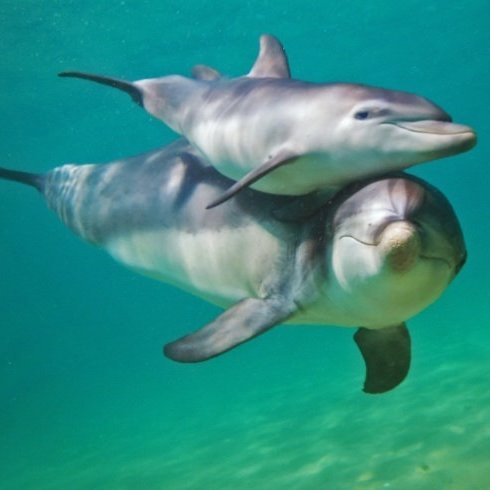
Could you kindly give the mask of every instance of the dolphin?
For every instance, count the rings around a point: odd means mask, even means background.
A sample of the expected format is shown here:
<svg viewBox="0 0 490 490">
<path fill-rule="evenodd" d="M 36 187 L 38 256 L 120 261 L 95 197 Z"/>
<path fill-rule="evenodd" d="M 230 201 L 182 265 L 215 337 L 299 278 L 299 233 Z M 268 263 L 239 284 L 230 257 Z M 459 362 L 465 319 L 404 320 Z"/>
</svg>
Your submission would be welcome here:
<svg viewBox="0 0 490 490">
<path fill-rule="evenodd" d="M 451 122 L 451 118 L 444 110 L 425 98 L 409 93 L 349 83 L 312 83 L 291 79 L 287 58 L 280 42 L 271 35 L 263 35 L 260 39 L 260 54 L 248 75 L 231 79 L 222 78 L 216 70 L 202 65 L 195 68 L 193 79 L 175 75 L 129 82 L 104 76 L 72 71 L 62 72 L 59 76 L 87 79 L 125 91 L 142 107 L 187 139 L 222 174 L 236 181 L 219 196 L 208 204 L 208 208 L 218 205 L 248 186 L 268 193 L 288 195 L 303 195 L 324 189 L 337 190 L 346 184 L 366 177 L 404 169 L 419 163 L 453 155 L 471 149 L 476 144 L 476 133 L 471 127 Z"/>
<path fill-rule="evenodd" d="M 247 188 L 233 199 L 214 209 L 206 210 L 202 204 L 217 198 L 232 182 L 209 165 L 192 145 L 182 139 L 165 147 L 142 155 L 105 164 L 64 165 L 40 175 L 0 168 L 0 177 L 31 185 L 40 191 L 48 205 L 66 225 L 83 239 L 104 249 L 116 260 L 135 271 L 178 287 L 226 309 L 221 315 L 200 329 L 166 345 L 163 353 L 172 360 L 183 362 L 199 362 L 215 357 L 267 331 L 278 324 L 327 324 L 358 328 L 354 338 L 366 363 L 365 392 L 384 393 L 399 384 L 408 373 L 411 356 L 410 338 L 405 322 L 439 297 L 463 265 L 466 255 L 462 231 L 450 203 L 438 190 L 422 180 L 402 173 L 370 179 L 347 186 L 317 209 L 310 217 L 286 220 L 287 214 L 303 206 L 303 199 L 264 193 Z"/>
</svg>

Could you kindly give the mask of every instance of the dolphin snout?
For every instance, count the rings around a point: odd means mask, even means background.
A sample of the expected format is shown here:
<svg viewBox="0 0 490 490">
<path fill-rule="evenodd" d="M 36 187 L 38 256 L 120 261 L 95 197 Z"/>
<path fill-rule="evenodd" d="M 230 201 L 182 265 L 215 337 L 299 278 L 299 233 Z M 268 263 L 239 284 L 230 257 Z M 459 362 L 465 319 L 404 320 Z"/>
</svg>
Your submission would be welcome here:
<svg viewBox="0 0 490 490">
<path fill-rule="evenodd" d="M 465 125 L 453 123 L 448 121 L 423 119 L 416 121 L 408 121 L 400 120 L 389 123 L 394 125 L 404 131 L 425 137 L 429 137 L 433 150 L 438 151 L 442 150 L 442 152 L 438 157 L 451 155 L 469 150 L 475 146 L 477 142 L 477 136 L 475 131 L 472 127 Z"/>
<path fill-rule="evenodd" d="M 394 123 L 399 127 L 410 131 L 417 132 L 435 134 L 448 135 L 470 133 L 476 136 L 475 131 L 470 127 L 465 125 L 453 123 L 448 121 L 434 120 L 421 120 L 417 121 L 398 121 Z"/>
<path fill-rule="evenodd" d="M 395 221 L 387 225 L 380 234 L 378 247 L 385 256 L 385 264 L 394 272 L 399 273 L 403 273 L 411 269 L 419 259 L 422 247 L 419 231 L 415 225 L 407 221 Z"/>
</svg>

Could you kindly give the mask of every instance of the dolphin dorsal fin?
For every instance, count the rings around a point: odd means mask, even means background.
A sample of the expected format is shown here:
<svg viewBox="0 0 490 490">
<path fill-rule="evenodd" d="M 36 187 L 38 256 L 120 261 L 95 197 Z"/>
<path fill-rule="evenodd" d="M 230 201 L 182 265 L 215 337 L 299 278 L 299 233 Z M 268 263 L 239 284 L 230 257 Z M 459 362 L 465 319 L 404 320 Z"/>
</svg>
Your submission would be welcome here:
<svg viewBox="0 0 490 490">
<path fill-rule="evenodd" d="M 217 80 L 221 78 L 221 74 L 215 69 L 209 66 L 200 64 L 196 65 L 192 68 L 192 75 L 194 79 L 201 80 L 210 81 Z"/>
<path fill-rule="evenodd" d="M 260 47 L 259 54 L 251 70 L 247 77 L 262 78 L 291 78 L 287 56 L 283 47 L 279 40 L 271 35 L 265 34 L 260 37 Z"/>
</svg>

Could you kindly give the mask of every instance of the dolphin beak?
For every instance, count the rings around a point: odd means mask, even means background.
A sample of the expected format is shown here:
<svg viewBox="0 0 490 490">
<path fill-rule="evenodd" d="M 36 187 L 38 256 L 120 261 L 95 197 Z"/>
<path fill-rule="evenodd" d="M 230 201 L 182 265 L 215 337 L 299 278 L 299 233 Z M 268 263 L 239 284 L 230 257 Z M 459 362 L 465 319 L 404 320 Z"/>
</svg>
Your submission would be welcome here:
<svg viewBox="0 0 490 490">
<path fill-rule="evenodd" d="M 471 127 L 442 120 L 427 120 L 408 121 L 404 120 L 388 122 L 403 130 L 413 133 L 425 134 L 429 136 L 433 135 L 436 138 L 440 137 L 446 139 L 441 139 L 441 143 L 449 152 L 442 155 L 450 155 L 470 150 L 476 145 L 477 137 L 475 130 Z"/>
<path fill-rule="evenodd" d="M 421 120 L 417 121 L 400 121 L 394 122 L 395 125 L 409 131 L 434 134 L 448 135 L 470 133 L 476 136 L 475 132 L 472 128 L 468 126 L 445 121 L 433 120 Z"/>
<path fill-rule="evenodd" d="M 422 245 L 419 232 L 416 226 L 407 221 L 396 221 L 387 225 L 381 233 L 378 246 L 385 256 L 385 260 L 386 264 L 393 272 L 400 273 L 406 272 L 411 269 L 418 260 L 422 249 Z"/>
</svg>

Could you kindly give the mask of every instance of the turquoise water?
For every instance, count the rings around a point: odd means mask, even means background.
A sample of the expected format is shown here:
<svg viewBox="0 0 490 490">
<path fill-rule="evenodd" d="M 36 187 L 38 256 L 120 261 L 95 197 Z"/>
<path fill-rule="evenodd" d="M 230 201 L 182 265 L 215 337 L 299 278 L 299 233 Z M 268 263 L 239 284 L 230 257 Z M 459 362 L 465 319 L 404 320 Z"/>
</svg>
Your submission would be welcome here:
<svg viewBox="0 0 490 490">
<path fill-rule="evenodd" d="M 172 73 L 186 74 L 195 63 L 207 63 L 231 75 L 247 73 L 256 54 L 259 34 L 270 31 L 284 42 L 295 78 L 319 81 L 354 81 L 421 93 L 447 109 L 456 121 L 473 125 L 481 136 L 477 147 L 469 153 L 418 167 L 412 171 L 439 187 L 453 203 L 465 232 L 470 261 L 441 299 L 410 322 L 414 362 L 408 378 L 398 389 L 379 397 L 362 394 L 363 366 L 348 329 L 315 327 L 283 327 L 206 364 L 181 366 L 162 357 L 161 345 L 211 320 L 220 310 L 171 287 L 134 275 L 65 230 L 31 189 L 0 182 L 0 489 L 346 489 L 490 489 L 490 401 L 489 262 L 487 253 L 490 237 L 489 119 L 488 2 L 484 1 L 446 2 L 411 0 L 402 3 L 273 1 L 184 2 L 151 0 L 108 2 L 4 0 L 0 3 L 0 149 L 1 165 L 40 172 L 65 162 L 99 162 L 139 153 L 171 141 L 175 136 L 116 91 L 55 77 L 60 70 L 78 69 L 134 79 Z"/>
</svg>

